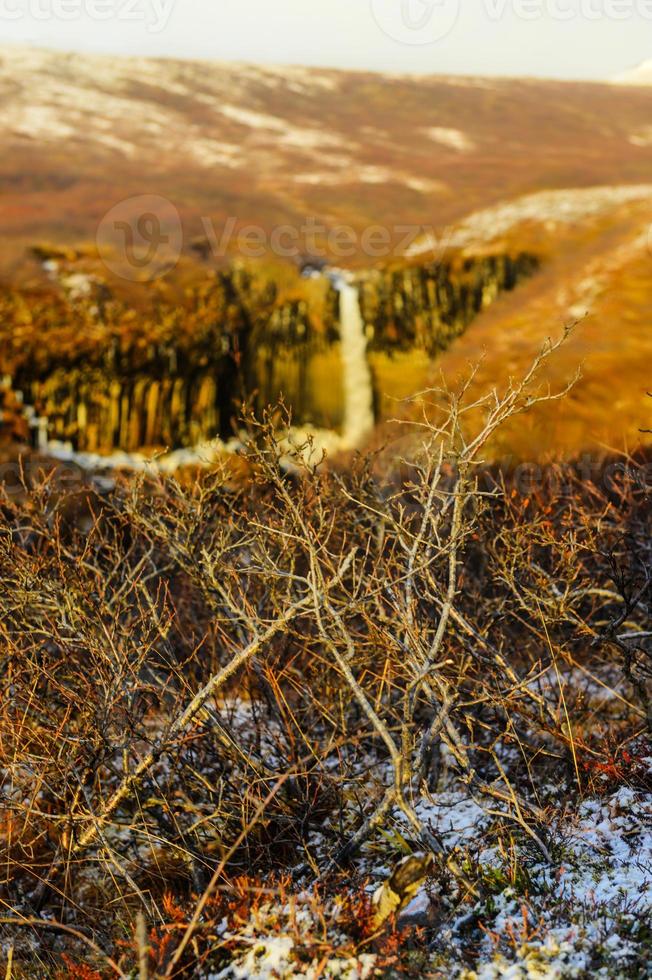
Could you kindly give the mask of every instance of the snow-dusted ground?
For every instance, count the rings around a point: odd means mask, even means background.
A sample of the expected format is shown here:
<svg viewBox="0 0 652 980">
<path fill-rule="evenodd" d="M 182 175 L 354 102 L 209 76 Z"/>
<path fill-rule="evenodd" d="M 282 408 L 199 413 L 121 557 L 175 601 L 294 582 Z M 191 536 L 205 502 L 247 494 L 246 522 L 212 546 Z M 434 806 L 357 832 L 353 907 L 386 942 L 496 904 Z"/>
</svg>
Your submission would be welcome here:
<svg viewBox="0 0 652 980">
<path fill-rule="evenodd" d="M 587 188 L 544 191 L 526 195 L 517 199 L 504 202 L 472 214 L 460 223 L 449 229 L 440 243 L 433 243 L 432 238 L 427 236 L 414 243 L 407 251 L 408 256 L 416 256 L 432 250 L 436 247 L 463 248 L 473 244 L 495 240 L 524 222 L 551 222 L 568 225 L 599 214 L 626 203 L 645 200 L 652 202 L 652 184 L 625 186 L 599 186 Z"/>
<path fill-rule="evenodd" d="M 630 144 L 641 147 L 647 147 L 652 145 L 652 126 L 647 126 L 630 135 Z"/>
<path fill-rule="evenodd" d="M 610 796 L 575 802 L 560 800 L 550 828 L 554 862 L 546 863 L 523 848 L 506 855 L 486 842 L 490 821 L 480 804 L 459 791 L 434 798 L 420 813 L 433 829 L 438 828 L 448 848 L 472 855 L 484 873 L 488 892 L 473 905 L 434 911 L 426 932 L 432 960 L 427 976 L 465 980 L 586 978 L 644 977 L 641 967 L 651 955 L 650 924 L 652 920 L 652 796 L 623 786 Z M 302 932 L 309 947 L 324 909 L 306 892 L 289 904 L 266 904 L 237 932 L 222 936 L 236 941 L 237 951 L 230 965 L 206 977 L 215 980 L 336 977 L 357 978 L 388 975 L 371 952 L 358 956 L 306 962 L 302 947 Z M 401 914 L 398 925 L 427 924 L 439 898 L 427 884 Z M 336 948 L 347 942 L 338 921 L 337 899 L 327 910 L 329 941 Z M 508 883 L 517 859 L 522 882 L 516 888 Z"/>
<path fill-rule="evenodd" d="M 603 776 L 604 793 L 582 795 L 562 783 L 543 783 L 538 790 L 547 825 L 546 840 L 549 859 L 514 825 L 513 832 L 497 831 L 500 819 L 495 799 L 478 797 L 453 775 L 447 788 L 423 796 L 415 805 L 420 819 L 479 886 L 479 898 L 466 897 L 454 881 L 440 894 L 437 877 L 426 883 L 399 916 L 398 929 L 422 928 L 411 940 L 428 960 L 420 975 L 389 972 L 382 945 L 365 943 L 351 956 L 351 935 L 347 928 L 344 894 L 322 898 L 307 881 L 281 900 L 264 903 L 240 929 L 225 929 L 221 939 L 233 943 L 230 964 L 206 974 L 206 980 L 343 977 L 351 978 L 422 975 L 447 980 L 522 980 L 605 980 L 650 976 L 652 953 L 652 746 L 643 738 L 629 745 L 638 762 L 631 768 L 631 785 Z M 401 849 L 410 838 L 410 829 L 401 814 L 394 814 L 377 840 L 370 840 L 357 860 L 350 884 L 365 882 L 369 896 L 390 875 Z M 620 709 L 620 698 L 605 676 L 604 684 L 584 681 L 585 696 L 606 715 Z M 252 732 L 252 705 L 240 701 L 227 704 L 235 731 Z M 370 800 L 392 779 L 385 765 L 366 760 Z M 536 688 L 554 700 L 561 679 L 552 670 L 538 680 Z M 323 832 L 314 830 L 309 845 L 316 856 L 324 845 Z M 319 935 L 329 956 L 309 955 Z M 504 750 L 505 765 L 509 765 L 510 751 Z M 400 942 L 408 943 L 408 931 Z"/>
<path fill-rule="evenodd" d="M 188 63 L 79 54 L 66 54 L 40 49 L 0 44 L 0 82 L 12 95 L 0 104 L 0 130 L 12 136 L 49 143 L 79 139 L 90 140 L 129 159 L 147 152 L 161 153 L 161 145 L 175 145 L 201 166 L 251 169 L 251 156 L 270 143 L 299 151 L 320 161 L 324 149 L 352 149 L 351 143 L 326 128 L 295 123 L 250 106 L 233 104 L 230 100 L 249 97 L 248 86 L 262 85 L 271 89 L 281 86 L 307 96 L 337 88 L 337 74 L 297 68 L 238 66 L 220 64 Z M 204 108 L 205 118 L 197 125 L 186 115 L 183 105 L 193 102 Z M 234 123 L 241 129 L 235 142 L 225 139 L 225 124 Z M 172 96 L 180 100 L 181 107 L 166 101 Z M 140 119 L 138 131 L 134 138 L 133 122 Z"/>
<path fill-rule="evenodd" d="M 206 974 L 204 980 L 280 980 L 287 977 L 299 980 L 316 980 L 320 977 L 344 980 L 367 980 L 375 975 L 376 955 L 369 953 L 345 956 L 332 956 L 326 962 L 316 957 L 312 962 L 300 964 L 295 955 L 300 948 L 301 933 L 305 930 L 306 939 L 315 928 L 316 906 L 306 900 L 283 905 L 266 904 L 262 906 L 254 917 L 234 936 L 225 929 L 222 939 L 236 938 L 243 951 L 231 964 L 219 971 Z M 345 944 L 347 936 L 337 933 L 338 907 L 334 906 L 329 909 L 333 931 L 332 942 Z M 288 931 L 279 935 L 279 927 Z"/>
<path fill-rule="evenodd" d="M 182 448 L 158 455 L 147 455 L 143 453 L 118 450 L 109 454 L 75 451 L 69 443 L 51 441 L 42 449 L 47 455 L 61 462 L 72 463 L 87 471 L 120 470 L 153 474 L 171 474 L 184 467 L 208 468 L 215 465 L 220 458 L 246 451 L 246 436 L 244 432 L 240 437 L 224 442 L 218 438 L 204 442 L 192 447 Z M 324 454 L 332 455 L 352 447 L 344 436 L 332 430 L 320 429 L 307 426 L 292 428 L 278 435 L 278 444 L 282 463 L 290 468 L 300 459 L 309 464 L 317 464 Z"/>
<path fill-rule="evenodd" d="M 480 946 L 479 964 L 475 969 L 461 972 L 465 980 L 488 980 L 495 977 L 628 977 L 627 968 L 649 951 L 649 924 L 652 918 L 652 796 L 623 787 L 607 798 L 590 798 L 565 807 L 561 804 L 553 819 L 551 842 L 555 861 L 551 864 L 523 859 L 530 883 L 526 894 L 508 886 L 474 909 L 485 934 Z M 498 880 L 507 871 L 504 857 L 493 848 L 482 848 L 481 840 L 475 840 L 480 846 L 479 859 L 482 866 Z M 452 925 L 448 938 L 462 957 L 464 951 L 463 922 Z"/>
<path fill-rule="evenodd" d="M 467 134 L 460 130 L 454 128 L 444 127 L 430 127 L 423 131 L 434 141 L 448 148 L 456 150 L 460 152 L 468 152 L 475 148 L 475 143 Z"/>
</svg>

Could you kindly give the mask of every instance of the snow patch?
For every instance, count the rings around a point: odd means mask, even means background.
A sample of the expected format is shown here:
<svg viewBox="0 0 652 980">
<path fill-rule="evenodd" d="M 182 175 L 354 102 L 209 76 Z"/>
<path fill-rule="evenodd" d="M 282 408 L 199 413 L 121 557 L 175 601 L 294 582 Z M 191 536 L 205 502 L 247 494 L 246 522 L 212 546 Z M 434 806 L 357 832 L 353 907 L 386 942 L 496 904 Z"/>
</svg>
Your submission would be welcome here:
<svg viewBox="0 0 652 980">
<path fill-rule="evenodd" d="M 220 112 L 228 118 L 252 130 L 266 131 L 270 133 L 277 133 L 281 141 L 291 147 L 305 148 L 312 149 L 322 147 L 341 147 L 345 145 L 342 139 L 334 134 L 318 129 L 293 125 L 288 120 L 275 116 L 228 104 L 220 106 Z"/>
<path fill-rule="evenodd" d="M 19 105 L 13 108 L 6 103 L 0 110 L 0 124 L 16 134 L 34 139 L 39 138 L 46 141 L 72 138 L 76 132 L 74 126 L 63 120 L 61 112 L 57 107 L 46 105 Z"/>
<path fill-rule="evenodd" d="M 645 148 L 646 147 L 652 146 L 652 126 L 649 126 L 633 134 L 629 137 L 629 141 L 632 145 Z"/>
<path fill-rule="evenodd" d="M 512 201 L 507 201 L 471 214 L 463 222 L 448 230 L 443 244 L 450 248 L 462 248 L 480 241 L 492 241 L 507 233 L 519 224 L 526 221 L 571 224 L 596 215 L 625 203 L 643 200 L 652 200 L 652 184 L 636 185 L 597 186 L 586 188 L 539 192 L 527 195 Z M 427 237 L 416 242 L 407 250 L 406 255 L 415 256 L 431 250 L 433 245 L 432 237 Z"/>
<path fill-rule="evenodd" d="M 424 130 L 424 131 L 429 138 L 443 146 L 462 152 L 469 152 L 475 148 L 475 143 L 469 136 L 460 130 L 454 128 L 440 127 L 430 127 Z"/>
<path fill-rule="evenodd" d="M 635 68 L 621 74 L 617 76 L 612 80 L 614 84 L 627 85 L 652 85 L 652 59 L 648 59 Z"/>
</svg>

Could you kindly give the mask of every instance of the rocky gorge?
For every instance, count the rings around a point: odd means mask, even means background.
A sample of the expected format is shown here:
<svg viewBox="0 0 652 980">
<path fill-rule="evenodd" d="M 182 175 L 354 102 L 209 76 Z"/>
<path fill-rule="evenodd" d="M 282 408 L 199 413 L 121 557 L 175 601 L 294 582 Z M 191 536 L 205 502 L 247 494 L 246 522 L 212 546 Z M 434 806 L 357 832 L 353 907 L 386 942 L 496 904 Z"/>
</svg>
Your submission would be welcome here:
<svg viewBox="0 0 652 980">
<path fill-rule="evenodd" d="M 383 400 L 387 387 L 400 390 L 405 356 L 419 354 L 426 365 L 460 335 L 484 308 L 538 269 L 539 259 L 528 251 L 511 254 L 460 254 L 438 262 L 404 264 L 346 275 L 346 285 L 331 275 L 315 274 L 284 289 L 258 271 L 238 266 L 199 274 L 178 302 L 156 284 L 143 306 L 117 299 L 108 285 L 92 276 L 60 274 L 58 289 L 5 290 L 0 299 L 0 325 L 5 389 L 16 393 L 25 406 L 34 442 L 68 444 L 76 451 L 98 453 L 192 446 L 217 437 L 224 441 L 231 437 L 244 404 L 259 414 L 282 399 L 296 424 L 347 432 L 350 444 L 360 441 L 371 421 L 384 415 Z"/>
</svg>

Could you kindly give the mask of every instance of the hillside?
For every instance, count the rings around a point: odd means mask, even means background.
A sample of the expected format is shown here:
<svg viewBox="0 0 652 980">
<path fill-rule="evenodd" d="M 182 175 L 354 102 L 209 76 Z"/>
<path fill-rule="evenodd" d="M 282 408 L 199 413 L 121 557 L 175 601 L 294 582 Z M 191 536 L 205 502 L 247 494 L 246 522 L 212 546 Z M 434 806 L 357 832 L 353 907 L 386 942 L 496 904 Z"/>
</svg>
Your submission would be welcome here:
<svg viewBox="0 0 652 980">
<path fill-rule="evenodd" d="M 22 246 L 44 239 L 75 244 L 93 240 L 100 220 L 109 209 L 132 195 L 155 194 L 168 198 L 182 214 L 186 244 L 206 233 L 200 218 L 210 219 L 219 238 L 229 217 L 240 227 L 255 224 L 269 233 L 281 223 L 301 228 L 309 216 L 328 226 L 350 225 L 359 237 L 368 225 L 387 225 L 396 244 L 406 237 L 395 226 L 432 226 L 437 233 L 474 210 L 539 189 L 646 182 L 652 170 L 652 143 L 649 139 L 651 91 L 598 84 L 480 78 L 395 76 L 328 70 L 87 56 L 5 46 L 0 49 L 0 138 L 5 149 L 0 166 L 2 260 L 15 268 Z M 355 254 L 339 257 L 340 263 L 369 263 L 358 237 Z"/>
<path fill-rule="evenodd" d="M 652 86 L 623 85 L 408 76 L 80 56 L 0 48 L 0 481 L 0 975 L 10 980 L 372 980 L 649 980 L 652 901 L 652 448 L 644 446 L 652 414 Z"/>
<path fill-rule="evenodd" d="M 88 451 L 188 448 L 218 433 L 228 440 L 243 396 L 260 409 L 284 396 L 298 422 L 336 431 L 346 422 L 338 298 L 327 278 L 301 279 L 296 266 L 307 260 L 353 267 L 360 299 L 375 410 L 379 422 L 413 411 L 403 400 L 444 377 L 453 380 L 484 355 L 476 383 L 483 390 L 523 369 L 539 345 L 576 319 L 585 320 L 556 359 L 551 380 L 563 386 L 582 363 L 583 379 L 563 406 L 532 414 L 531 429 L 506 430 L 500 450 L 537 455 L 637 443 L 645 422 L 650 317 L 652 197 L 652 87 L 628 85 L 449 77 L 415 77 L 312 69 L 103 57 L 0 47 L 0 138 L 7 150 L 0 163 L 0 269 L 7 293 L 0 297 L 0 368 L 49 421 L 49 437 Z M 166 243 L 145 268 L 134 267 L 118 230 L 151 212 Z"/>
<path fill-rule="evenodd" d="M 580 370 L 581 376 L 568 396 L 561 404 L 544 405 L 501 434 L 500 450 L 540 462 L 560 452 L 575 455 L 581 450 L 629 450 L 648 437 L 643 433 L 649 413 L 650 367 L 652 356 L 652 188 L 609 188 L 579 192 L 543 193 L 512 202 L 502 208 L 470 216 L 459 231 L 458 243 L 487 240 L 506 249 L 516 244 L 541 258 L 538 274 L 482 311 L 467 330 L 420 377 L 420 387 L 444 377 L 451 383 L 469 372 L 469 365 L 480 361 L 473 390 L 482 394 L 526 370 L 534 350 L 572 325 L 572 334 L 548 368 L 546 378 L 554 388 L 563 387 Z M 423 253 L 417 243 L 413 260 L 418 262 Z"/>
</svg>

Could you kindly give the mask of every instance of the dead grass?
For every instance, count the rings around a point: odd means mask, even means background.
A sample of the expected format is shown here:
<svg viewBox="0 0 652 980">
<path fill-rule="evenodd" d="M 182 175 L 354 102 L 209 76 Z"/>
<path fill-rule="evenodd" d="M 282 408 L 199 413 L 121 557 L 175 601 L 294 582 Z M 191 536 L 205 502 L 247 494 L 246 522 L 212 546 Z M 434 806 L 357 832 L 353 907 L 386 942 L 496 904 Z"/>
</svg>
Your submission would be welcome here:
<svg viewBox="0 0 652 980">
<path fill-rule="evenodd" d="M 429 377 L 436 378 L 441 374 L 450 381 L 465 374 L 470 363 L 480 362 L 473 389 L 479 397 L 499 380 L 519 375 L 530 360 L 531 350 L 570 323 L 576 324 L 569 342 L 546 370 L 545 378 L 553 388 L 568 381 L 580 366 L 581 378 L 562 405 L 540 406 L 516 425 L 506 425 L 494 447 L 494 453 L 539 463 L 561 454 L 571 458 L 585 451 L 590 453 L 630 451 L 646 438 L 640 430 L 647 428 L 649 379 L 647 368 L 652 354 L 650 329 L 652 284 L 652 258 L 648 238 L 652 217 L 649 202 L 573 228 L 516 228 L 509 240 L 544 257 L 539 274 L 512 293 L 506 293 L 476 318 L 469 330 L 441 354 Z"/>
<path fill-rule="evenodd" d="M 652 147 L 633 146 L 629 138 L 649 124 L 650 90 L 597 84 L 524 80 L 385 77 L 368 73 L 320 71 L 330 82 L 330 88 L 311 83 L 308 71 L 301 93 L 293 89 L 293 76 L 266 78 L 251 69 L 178 63 L 178 78 L 189 91 L 184 99 L 169 91 L 169 63 L 159 67 L 159 85 L 141 81 L 142 62 L 125 62 L 119 72 L 97 59 L 96 66 L 71 72 L 62 57 L 41 73 L 7 71 L 0 79 L 0 90 L 10 113 L 20 118 L 20 97 L 30 106 L 49 105 L 51 82 L 77 86 L 76 98 L 68 97 L 56 110 L 64 119 L 71 112 L 74 152 L 71 158 L 70 141 L 16 134 L 10 119 L 1 132 L 6 152 L 0 165 L 0 185 L 6 198 L 0 228 L 4 244 L 0 258 L 3 269 L 15 266 L 22 248 L 46 238 L 69 245 L 93 241 L 99 221 L 112 206 L 133 195 L 159 194 L 172 200 L 182 214 L 188 243 L 203 233 L 200 217 L 211 218 L 219 230 L 232 215 L 242 227 L 254 224 L 268 231 L 283 223 L 301 227 L 306 215 L 313 215 L 330 227 L 343 223 L 360 233 L 370 225 L 433 225 L 438 232 L 476 209 L 535 190 L 644 182 L 649 179 Z M 248 128 L 221 114 L 217 107 L 226 100 L 242 110 L 271 115 L 298 132 L 317 128 L 342 144 L 334 149 L 289 147 L 277 133 Z M 106 96 L 133 99 L 131 119 L 110 116 L 111 132 L 137 147 L 131 159 L 102 144 L 102 109 L 83 121 L 78 106 L 94 105 L 93 94 L 99 107 Z M 193 139 L 236 145 L 235 167 L 199 165 L 192 155 Z M 472 145 L 465 153 L 440 144 L 427 134 L 432 127 L 459 129 Z M 366 167 L 379 168 L 389 175 L 385 182 L 367 184 L 354 176 Z M 133 120 L 155 119 L 167 114 L 170 124 L 155 134 Z M 331 173 L 335 179 L 313 185 L 296 182 L 301 173 Z M 359 253 L 353 264 L 367 265 L 369 259 Z M 410 181 L 427 188 L 416 191 Z"/>
<path fill-rule="evenodd" d="M 423 813 L 455 785 L 485 814 L 487 838 L 508 855 L 517 846 L 526 855 L 511 867 L 512 887 L 522 887 L 527 866 L 555 867 L 551 782 L 583 797 L 601 788 L 601 776 L 642 789 L 641 751 L 628 747 L 649 721 L 650 513 L 642 458 L 615 472 L 602 465 L 588 478 L 579 467 L 545 471 L 546 482 L 527 485 L 479 465 L 486 440 L 537 397 L 533 377 L 484 403 L 484 423 L 472 438 L 461 429 L 469 393 L 449 392 L 440 419 L 408 433 L 384 479 L 364 457 L 345 474 L 305 467 L 289 478 L 282 470 L 272 427 L 258 427 L 250 480 L 237 487 L 222 468 L 186 487 L 170 479 L 125 481 L 109 492 L 89 485 L 74 505 L 58 492 L 55 475 L 2 502 L 2 704 L 1 727 L 4 947 L 13 949 L 15 975 L 130 975 L 172 977 L 226 969 L 256 943 L 275 950 L 284 937 L 318 976 L 335 956 L 357 966 L 366 954 L 385 975 L 425 975 L 428 957 L 420 935 L 405 936 L 392 920 L 375 932 L 364 877 L 406 853 L 429 851 L 439 911 L 430 929 L 477 909 L 498 887 L 485 868 L 436 829 Z M 597 679 L 614 696 L 598 705 L 591 690 Z"/>
</svg>

